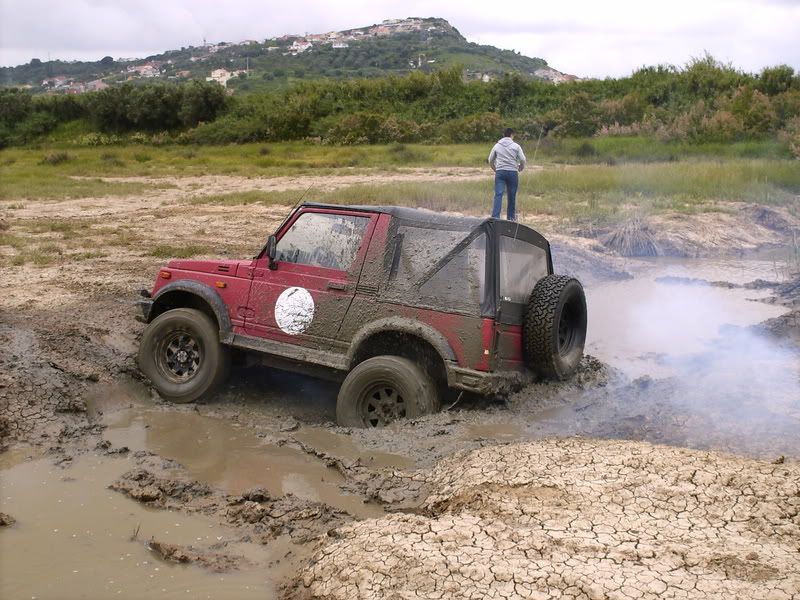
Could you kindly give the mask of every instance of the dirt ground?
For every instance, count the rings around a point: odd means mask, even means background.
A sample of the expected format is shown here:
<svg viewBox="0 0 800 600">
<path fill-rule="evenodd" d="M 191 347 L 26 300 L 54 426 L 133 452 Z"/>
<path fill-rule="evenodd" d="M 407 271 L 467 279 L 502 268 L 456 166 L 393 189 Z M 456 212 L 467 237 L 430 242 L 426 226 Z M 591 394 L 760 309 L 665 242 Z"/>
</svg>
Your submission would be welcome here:
<svg viewBox="0 0 800 600">
<path fill-rule="evenodd" d="M 589 356 L 572 382 L 536 385 L 501 401 L 464 398 L 444 412 L 382 431 L 353 431 L 334 427 L 335 385 L 306 378 L 258 369 L 239 369 L 219 396 L 191 406 L 167 405 L 149 391 L 133 360 L 144 325 L 134 321 L 136 291 L 150 287 L 163 258 L 150 255 L 155 246 L 200 246 L 215 256 L 252 257 L 290 208 L 252 204 L 234 207 L 191 203 L 194 196 L 235 191 L 305 189 L 313 177 L 300 179 L 219 177 L 172 179 L 138 197 L 26 202 L 23 207 L 0 203 L 3 230 L 32 246 L 56 246 L 57 258 L 49 264 L 4 265 L 0 317 L 0 467 L 16 464 L 15 456 L 41 457 L 67 471 L 89 454 L 120 465 L 110 488 L 145 506 L 207 516 L 237 532 L 231 545 L 178 544 L 154 538 L 147 547 L 166 561 L 197 564 L 207 570 L 235 571 L 247 564 L 273 572 L 279 596 L 324 598 L 571 597 L 577 598 L 718 597 L 800 598 L 800 484 L 797 398 L 779 398 L 775 419 L 708 431 L 730 407 L 718 405 L 698 418 L 661 399 L 686 395 L 680 376 L 636 378 Z M 783 209 L 741 205 L 731 213 L 653 218 L 645 229 L 650 242 L 668 256 L 730 257 L 790 248 L 800 231 L 800 222 Z M 572 230 L 550 219 L 526 218 L 552 240 L 556 270 L 578 276 L 588 287 L 636 278 L 637 260 L 615 253 L 613 232 Z M 787 270 L 775 281 L 703 279 L 699 284 L 766 294 L 759 300 L 781 307 L 781 314 L 748 328 L 733 328 L 720 343 L 744 334 L 777 343 L 783 359 L 796 364 L 800 327 L 800 278 Z M 480 170 L 445 169 L 383 174 L 383 183 L 486 176 Z M 282 566 L 232 549 L 236 544 L 281 548 Z M 368 175 L 319 177 L 320 190 L 377 180 Z M 306 478 L 289 492 L 254 472 Z M 19 518 L 1 507 L 0 533 L 21 526 Z M 207 448 L 184 452 L 204 430 Z M 742 440 L 742 427 L 773 432 Z M 222 466 L 208 466 L 226 452 L 238 458 Z M 720 449 L 752 457 L 743 458 L 715 453 Z M 676 290 L 699 282 L 671 282 Z M 0 246 L 6 258 L 16 251 Z"/>
</svg>

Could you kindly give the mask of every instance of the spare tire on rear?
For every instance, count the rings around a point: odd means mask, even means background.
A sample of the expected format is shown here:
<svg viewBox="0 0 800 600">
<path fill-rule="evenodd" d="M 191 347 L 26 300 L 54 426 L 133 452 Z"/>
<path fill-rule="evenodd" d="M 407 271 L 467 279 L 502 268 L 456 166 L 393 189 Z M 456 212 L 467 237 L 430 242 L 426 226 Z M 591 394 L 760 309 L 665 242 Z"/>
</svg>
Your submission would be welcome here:
<svg viewBox="0 0 800 600">
<path fill-rule="evenodd" d="M 523 326 L 523 341 L 526 363 L 540 377 L 551 379 L 565 379 L 574 373 L 582 359 L 586 335 L 587 321 L 587 311 L 584 291 L 579 281 L 571 277 L 551 274 L 538 281 L 531 294 L 524 317 Z"/>
</svg>

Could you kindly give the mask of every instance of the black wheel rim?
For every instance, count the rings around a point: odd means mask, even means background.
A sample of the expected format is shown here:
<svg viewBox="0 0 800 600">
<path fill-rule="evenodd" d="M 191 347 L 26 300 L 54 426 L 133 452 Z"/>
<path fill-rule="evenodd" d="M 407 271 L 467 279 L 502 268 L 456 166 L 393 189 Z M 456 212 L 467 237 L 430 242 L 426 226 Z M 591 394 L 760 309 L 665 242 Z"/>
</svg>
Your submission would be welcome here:
<svg viewBox="0 0 800 600">
<path fill-rule="evenodd" d="M 168 333 L 160 342 L 156 351 L 157 365 L 162 374 L 175 383 L 184 383 L 195 377 L 199 370 L 202 362 L 202 347 L 199 341 L 191 331 L 177 330 Z"/>
<path fill-rule="evenodd" d="M 558 350 L 559 356 L 565 356 L 572 351 L 576 343 L 578 337 L 579 317 L 579 309 L 575 302 L 569 302 L 564 305 L 559 319 L 557 335 Z"/>
<path fill-rule="evenodd" d="M 394 384 L 387 382 L 382 382 L 373 385 L 366 390 L 359 401 L 359 411 L 365 426 L 380 428 L 406 416 L 406 403 L 401 393 Z"/>
</svg>

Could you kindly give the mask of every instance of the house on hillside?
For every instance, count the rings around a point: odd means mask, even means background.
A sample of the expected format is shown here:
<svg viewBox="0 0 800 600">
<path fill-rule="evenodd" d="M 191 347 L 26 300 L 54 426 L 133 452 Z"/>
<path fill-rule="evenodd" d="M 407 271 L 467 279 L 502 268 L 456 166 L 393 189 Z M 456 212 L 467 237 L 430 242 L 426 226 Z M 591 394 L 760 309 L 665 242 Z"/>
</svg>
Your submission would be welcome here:
<svg viewBox="0 0 800 600">
<path fill-rule="evenodd" d="M 246 72 L 242 70 L 233 71 L 229 71 L 221 68 L 219 69 L 212 70 L 210 76 L 206 77 L 206 81 L 213 81 L 218 83 L 224 87 L 227 87 L 227 82 L 234 77 L 238 76 L 238 75 Z"/>
<path fill-rule="evenodd" d="M 213 44 L 207 47 L 209 53 L 215 53 L 221 50 L 227 49 L 233 45 L 224 41 L 219 43 L 213 46 Z"/>
<path fill-rule="evenodd" d="M 533 74 L 538 78 L 550 81 L 556 84 L 578 80 L 578 78 L 573 75 L 564 74 L 554 69 L 547 67 L 549 68 L 542 68 L 535 70 Z"/>
<path fill-rule="evenodd" d="M 312 48 L 312 43 L 305 40 L 295 40 L 289 48 L 289 50 L 293 56 L 304 52 Z"/>
<path fill-rule="evenodd" d="M 88 82 L 85 86 L 85 91 L 100 91 L 106 89 L 110 86 L 102 80 L 98 79 L 99 80 L 95 80 Z"/>
<path fill-rule="evenodd" d="M 65 76 L 57 76 L 42 80 L 41 87 L 48 87 L 54 89 L 62 89 L 67 87 L 67 86 L 72 80 Z"/>
<path fill-rule="evenodd" d="M 143 65 L 129 66 L 127 69 L 128 74 L 133 77 L 140 77 L 147 78 L 158 77 L 160 73 L 158 66 L 153 63 L 147 63 Z"/>
<path fill-rule="evenodd" d="M 332 48 L 336 49 L 340 49 L 349 48 L 349 44 L 346 42 L 335 42 L 332 44 Z"/>
</svg>

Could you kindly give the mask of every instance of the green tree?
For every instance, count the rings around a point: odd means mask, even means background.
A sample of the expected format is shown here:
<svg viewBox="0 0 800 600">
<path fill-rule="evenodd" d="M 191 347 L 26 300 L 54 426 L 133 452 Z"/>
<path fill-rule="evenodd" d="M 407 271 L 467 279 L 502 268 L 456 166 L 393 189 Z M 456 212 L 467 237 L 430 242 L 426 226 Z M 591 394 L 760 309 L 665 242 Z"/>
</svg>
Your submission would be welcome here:
<svg viewBox="0 0 800 600">
<path fill-rule="evenodd" d="M 764 68 L 761 72 L 757 86 L 758 90 L 769 96 L 773 96 L 789 90 L 793 86 L 795 72 L 792 67 L 784 64 L 777 66 Z"/>
<path fill-rule="evenodd" d="M 211 82 L 192 81 L 182 87 L 182 96 L 178 116 L 181 123 L 187 127 L 194 127 L 200 122 L 212 122 L 225 107 L 226 99 L 224 88 L 217 83 Z"/>
<path fill-rule="evenodd" d="M 14 88 L 0 88 L 0 123 L 12 128 L 18 123 L 24 120 L 32 111 L 32 98 L 30 93 Z"/>
<path fill-rule="evenodd" d="M 598 108 L 586 92 L 579 92 L 569 96 L 563 104 L 560 112 L 562 116 L 561 122 L 555 130 L 558 135 L 566 137 L 578 137 L 591 136 L 599 130 Z"/>
</svg>

